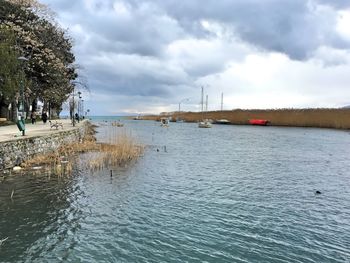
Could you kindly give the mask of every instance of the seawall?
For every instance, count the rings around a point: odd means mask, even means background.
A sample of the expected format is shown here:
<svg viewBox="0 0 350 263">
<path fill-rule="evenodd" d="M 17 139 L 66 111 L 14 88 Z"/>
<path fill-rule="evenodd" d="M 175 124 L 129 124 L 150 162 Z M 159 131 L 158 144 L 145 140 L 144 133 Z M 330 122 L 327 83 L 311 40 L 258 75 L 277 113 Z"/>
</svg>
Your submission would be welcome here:
<svg viewBox="0 0 350 263">
<path fill-rule="evenodd" d="M 9 169 L 15 166 L 19 165 L 23 162 L 35 156 L 35 155 L 48 153 L 57 150 L 59 147 L 69 143 L 79 141 L 83 138 L 87 131 L 89 122 L 85 121 L 82 124 L 72 129 L 52 132 L 44 135 L 24 137 L 24 138 L 19 137 L 13 140 L 4 141 L 0 142 L 0 171 L 5 169 Z"/>
<path fill-rule="evenodd" d="M 157 120 L 164 116 L 168 116 L 174 119 L 180 118 L 188 122 L 197 122 L 203 118 L 215 120 L 222 119 L 227 119 L 232 124 L 242 125 L 249 124 L 249 119 L 264 119 L 269 120 L 270 125 L 277 126 L 306 127 L 332 128 L 341 129 L 350 129 L 350 109 L 333 109 L 321 108 L 319 109 L 286 109 L 264 110 L 242 110 L 240 109 L 228 111 L 210 111 L 203 114 L 199 112 L 182 112 L 180 113 L 176 112 L 167 114 L 160 116 L 146 116 L 142 119 Z"/>
</svg>

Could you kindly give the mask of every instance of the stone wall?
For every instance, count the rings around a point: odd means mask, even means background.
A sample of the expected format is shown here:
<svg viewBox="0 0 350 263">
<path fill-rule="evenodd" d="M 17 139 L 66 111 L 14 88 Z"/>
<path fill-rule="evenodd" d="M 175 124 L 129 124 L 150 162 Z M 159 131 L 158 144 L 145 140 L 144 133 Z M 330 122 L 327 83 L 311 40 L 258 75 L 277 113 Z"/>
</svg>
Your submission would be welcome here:
<svg viewBox="0 0 350 263">
<path fill-rule="evenodd" d="M 20 164 L 38 154 L 43 154 L 48 153 L 54 151 L 63 145 L 68 143 L 80 141 L 84 136 L 87 130 L 88 123 L 84 121 L 83 125 L 72 130 L 58 132 L 36 137 L 20 138 L 16 140 L 0 142 L 0 171 L 5 169 L 9 169 Z"/>
</svg>

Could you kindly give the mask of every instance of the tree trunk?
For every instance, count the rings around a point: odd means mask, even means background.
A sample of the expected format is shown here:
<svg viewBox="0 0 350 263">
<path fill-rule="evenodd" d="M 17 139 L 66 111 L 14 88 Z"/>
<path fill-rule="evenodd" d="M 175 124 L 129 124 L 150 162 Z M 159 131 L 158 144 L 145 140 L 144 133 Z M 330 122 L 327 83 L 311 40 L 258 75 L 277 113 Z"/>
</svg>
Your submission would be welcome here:
<svg viewBox="0 0 350 263">
<path fill-rule="evenodd" d="M 9 118 L 8 113 L 8 106 L 5 102 L 3 98 L 1 98 L 0 101 L 0 117 L 3 118 L 7 118 L 7 119 Z"/>
<path fill-rule="evenodd" d="M 47 104 L 46 100 L 43 100 L 43 104 L 42 109 L 43 111 L 47 111 Z"/>
<path fill-rule="evenodd" d="M 27 120 L 28 116 L 30 116 L 30 112 L 29 114 L 30 108 L 30 101 L 31 100 L 27 99 L 25 101 L 25 109 L 24 107 L 25 111 L 25 116 Z"/>
<path fill-rule="evenodd" d="M 52 107 L 50 111 L 51 113 L 51 118 L 58 118 L 58 116 L 59 114 L 57 109 L 53 107 Z"/>
<path fill-rule="evenodd" d="M 31 103 L 32 107 L 32 111 L 34 111 L 32 112 L 37 111 L 37 99 L 36 98 L 32 100 L 32 105 Z"/>
<path fill-rule="evenodd" d="M 11 104 L 11 111 L 10 109 L 11 115 L 11 121 L 12 121 L 16 122 L 17 120 L 18 110 L 18 106 L 17 108 L 18 104 L 17 101 L 14 99 Z"/>
</svg>

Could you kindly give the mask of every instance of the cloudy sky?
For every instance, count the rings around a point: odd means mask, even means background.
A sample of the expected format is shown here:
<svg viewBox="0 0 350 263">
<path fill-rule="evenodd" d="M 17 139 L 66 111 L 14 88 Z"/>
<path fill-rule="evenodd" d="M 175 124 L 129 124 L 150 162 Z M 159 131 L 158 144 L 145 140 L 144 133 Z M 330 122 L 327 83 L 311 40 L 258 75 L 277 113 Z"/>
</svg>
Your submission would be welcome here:
<svg viewBox="0 0 350 263">
<path fill-rule="evenodd" d="M 110 115 L 124 113 L 155 113 L 178 110 L 179 101 L 183 110 L 198 110 L 202 85 L 209 98 L 209 110 L 220 109 L 221 93 L 224 93 L 224 109 L 245 108 L 268 108 L 341 107 L 350 104 L 350 0 L 162 0 L 41 0 L 57 13 L 57 20 L 63 27 L 68 29 L 74 39 L 77 61 L 84 69 L 90 88 L 90 94 L 85 96 L 88 106 L 94 115 Z"/>
</svg>

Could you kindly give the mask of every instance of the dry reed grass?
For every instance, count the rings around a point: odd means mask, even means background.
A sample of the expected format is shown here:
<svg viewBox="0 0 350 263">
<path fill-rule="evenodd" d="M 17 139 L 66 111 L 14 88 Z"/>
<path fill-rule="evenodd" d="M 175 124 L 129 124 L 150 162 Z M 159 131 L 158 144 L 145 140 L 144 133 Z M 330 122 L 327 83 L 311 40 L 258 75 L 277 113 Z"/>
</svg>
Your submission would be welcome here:
<svg viewBox="0 0 350 263">
<path fill-rule="evenodd" d="M 344 109 L 337 109 L 318 108 L 314 109 L 282 109 L 260 110 L 243 110 L 239 109 L 230 111 L 211 111 L 204 114 L 205 118 L 214 120 L 221 119 L 227 119 L 233 124 L 249 124 L 249 119 L 265 119 L 269 120 L 271 125 L 278 126 L 310 127 L 346 129 L 350 129 L 350 109 L 342 108 Z M 186 112 L 182 113 L 175 113 L 167 115 L 175 119 L 178 117 L 188 122 L 196 122 L 202 119 L 202 114 L 198 112 Z M 142 119 L 159 120 L 161 116 L 146 116 Z"/>
<path fill-rule="evenodd" d="M 107 167 L 111 167 L 120 166 L 124 165 L 132 161 L 137 159 L 144 151 L 144 147 L 139 144 L 136 144 L 131 137 L 124 133 L 125 134 L 120 134 L 114 137 L 111 137 L 108 143 L 99 144 L 98 155 L 94 154 L 93 158 L 90 158 L 89 163 L 89 168 L 93 170 L 103 169 Z"/>
<path fill-rule="evenodd" d="M 70 174 L 72 170 L 73 161 L 71 159 L 80 153 L 92 153 L 88 156 L 87 163 L 87 167 L 93 170 L 103 169 L 112 166 L 120 166 L 138 158 L 143 152 L 144 148 L 142 145 L 135 143 L 134 139 L 125 133 L 124 134 L 116 133 L 113 128 L 107 137 L 108 139 L 106 143 L 97 143 L 95 136 L 96 131 L 95 130 L 96 126 L 90 125 L 84 137 L 81 141 L 68 144 L 62 146 L 56 151 L 46 154 L 40 154 L 22 164 L 22 167 L 26 168 L 31 167 L 49 166 L 54 173 L 59 175 Z"/>
</svg>

